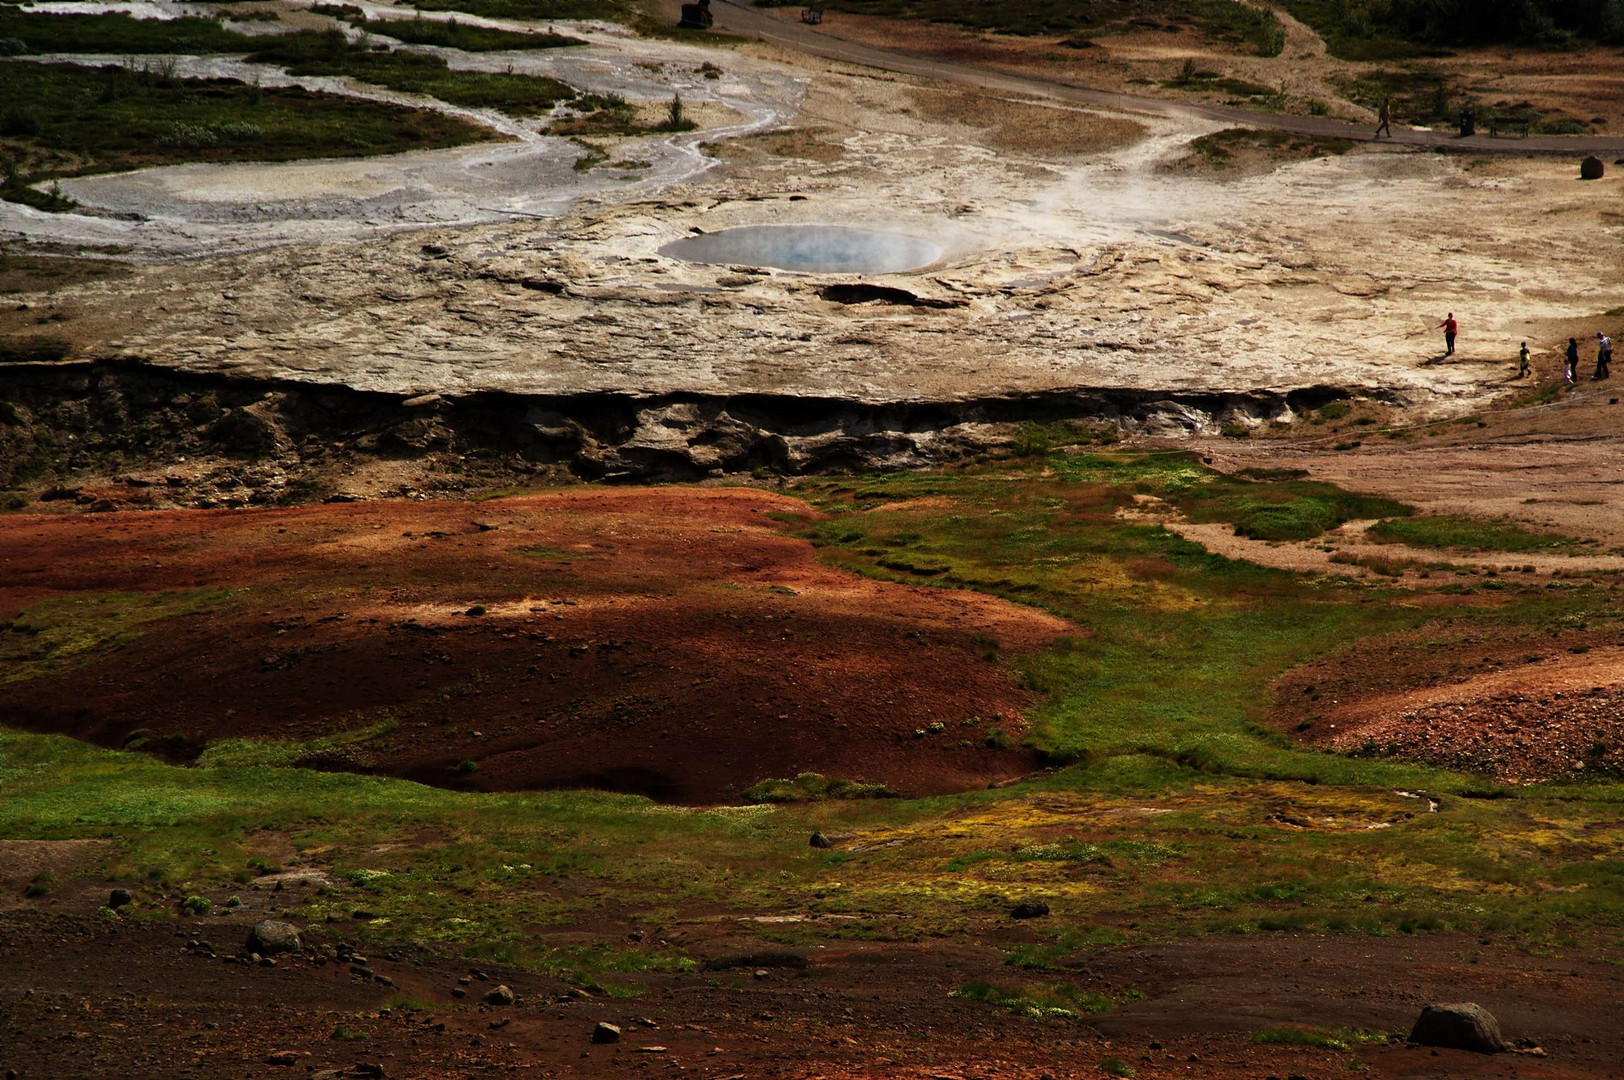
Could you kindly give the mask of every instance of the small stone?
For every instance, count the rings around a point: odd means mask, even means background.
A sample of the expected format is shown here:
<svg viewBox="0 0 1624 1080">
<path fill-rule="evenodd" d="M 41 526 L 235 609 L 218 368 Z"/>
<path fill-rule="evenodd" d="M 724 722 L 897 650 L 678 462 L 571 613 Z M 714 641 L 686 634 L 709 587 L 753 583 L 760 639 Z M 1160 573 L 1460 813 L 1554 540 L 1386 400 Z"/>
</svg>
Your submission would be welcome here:
<svg viewBox="0 0 1624 1080">
<path fill-rule="evenodd" d="M 395 985 L 393 981 L 390 977 L 382 975 L 374 975 L 374 981 L 378 984 L 383 986 L 392 987 Z"/>
<path fill-rule="evenodd" d="M 618 1026 L 601 1021 L 592 1032 L 591 1041 L 595 1044 L 606 1044 L 618 1042 L 621 1037 L 621 1030 Z"/>
<path fill-rule="evenodd" d="M 116 910 L 133 902 L 133 896 L 129 890 L 117 887 L 110 892 L 107 906 Z"/>
<path fill-rule="evenodd" d="M 493 1006 L 510 1006 L 514 1003 L 515 997 L 512 991 L 506 985 L 499 985 L 484 995 L 482 999 L 485 1004 Z"/>
<path fill-rule="evenodd" d="M 1019 920 L 1036 918 L 1050 915 L 1050 909 L 1047 903 L 1040 901 L 1025 901 L 1016 905 L 1010 912 L 1011 917 Z"/>
<path fill-rule="evenodd" d="M 455 998 L 460 999 L 467 996 L 467 991 L 463 988 L 461 986 L 452 988 L 451 995 Z"/>
<path fill-rule="evenodd" d="M 809 839 L 809 846 L 813 848 L 824 849 L 829 849 L 833 847 L 833 843 L 830 839 L 820 832 L 814 832 Z"/>
<path fill-rule="evenodd" d="M 768 978 L 770 974 L 767 969 L 756 969 L 753 973 L 754 978 L 759 979 L 764 979 Z"/>
<path fill-rule="evenodd" d="M 265 1060 L 267 1064 L 278 1066 L 291 1066 L 297 1064 L 297 1054 L 292 1051 L 277 1051 L 268 1055 Z"/>
</svg>

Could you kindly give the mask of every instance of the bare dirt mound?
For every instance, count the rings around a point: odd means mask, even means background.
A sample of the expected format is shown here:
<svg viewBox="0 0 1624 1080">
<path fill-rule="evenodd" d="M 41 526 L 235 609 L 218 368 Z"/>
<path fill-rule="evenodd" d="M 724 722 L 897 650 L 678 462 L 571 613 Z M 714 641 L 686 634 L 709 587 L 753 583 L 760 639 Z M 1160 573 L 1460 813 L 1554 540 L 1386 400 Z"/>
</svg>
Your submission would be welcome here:
<svg viewBox="0 0 1624 1080">
<path fill-rule="evenodd" d="M 1591 646 L 1581 634 L 1493 642 L 1427 638 L 1436 631 L 1419 631 L 1365 644 L 1299 668 L 1279 683 L 1277 723 L 1307 742 L 1337 751 L 1360 750 L 1489 774 L 1505 782 L 1537 782 L 1569 775 L 1624 774 L 1624 648 L 1612 645 Z"/>
<path fill-rule="evenodd" d="M 285 759 L 316 767 L 386 772 L 440 785 L 489 789 L 588 787 L 635 792 L 679 803 L 728 802 L 759 781 L 807 772 L 870 781 L 907 796 L 977 787 L 1030 770 L 1031 754 L 1002 744 L 1019 740 L 1033 695 L 993 653 L 1018 656 L 1074 629 L 1053 617 L 975 594 L 877 583 L 817 564 L 810 544 L 785 535 L 776 517 L 809 513 L 803 502 L 752 489 L 604 491 L 598 488 L 469 504 L 385 502 L 279 510 L 11 517 L 0 541 L 0 621 L 0 663 L 10 724 L 118 745 L 143 745 L 183 759 L 231 737 L 284 740 Z"/>
</svg>

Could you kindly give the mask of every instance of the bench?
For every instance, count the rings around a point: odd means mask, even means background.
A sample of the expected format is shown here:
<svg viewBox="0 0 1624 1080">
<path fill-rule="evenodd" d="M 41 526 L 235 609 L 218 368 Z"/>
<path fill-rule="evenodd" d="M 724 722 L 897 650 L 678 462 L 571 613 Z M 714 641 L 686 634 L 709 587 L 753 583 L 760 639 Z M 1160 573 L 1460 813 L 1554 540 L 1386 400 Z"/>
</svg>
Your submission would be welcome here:
<svg viewBox="0 0 1624 1080">
<path fill-rule="evenodd" d="M 821 24 L 823 20 L 824 10 L 822 7 L 809 7 L 802 10 L 800 18 L 803 23 L 811 25 Z"/>
<path fill-rule="evenodd" d="M 1529 117 L 1499 117 L 1491 118 L 1488 123 L 1490 138 L 1495 137 L 1502 131 L 1515 131 L 1520 133 L 1520 137 L 1525 138 L 1529 137 L 1532 121 Z"/>
</svg>

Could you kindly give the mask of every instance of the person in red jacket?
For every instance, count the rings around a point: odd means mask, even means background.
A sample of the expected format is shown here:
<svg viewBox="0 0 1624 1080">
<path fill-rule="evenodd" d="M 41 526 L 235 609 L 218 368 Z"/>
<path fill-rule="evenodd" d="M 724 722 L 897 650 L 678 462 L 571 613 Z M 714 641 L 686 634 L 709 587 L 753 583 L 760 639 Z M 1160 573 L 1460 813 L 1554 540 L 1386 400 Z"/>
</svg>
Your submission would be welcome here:
<svg viewBox="0 0 1624 1080">
<path fill-rule="evenodd" d="M 1445 330 L 1446 356 L 1452 356 L 1455 351 L 1455 342 L 1458 331 L 1458 324 L 1452 312 L 1438 326 Z"/>
</svg>

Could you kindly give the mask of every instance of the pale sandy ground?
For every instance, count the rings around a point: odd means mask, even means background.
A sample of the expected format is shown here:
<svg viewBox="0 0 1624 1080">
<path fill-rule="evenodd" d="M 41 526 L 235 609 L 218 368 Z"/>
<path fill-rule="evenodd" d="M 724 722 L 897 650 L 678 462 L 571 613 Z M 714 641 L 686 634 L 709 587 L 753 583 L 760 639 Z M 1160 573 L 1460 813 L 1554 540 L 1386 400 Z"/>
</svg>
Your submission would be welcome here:
<svg viewBox="0 0 1624 1080">
<path fill-rule="evenodd" d="M 56 325 L 92 356 L 128 356 L 194 370 L 345 384 L 409 397 L 427 392 L 768 394 L 881 402 L 974 401 L 1035 393 L 1136 389 L 1179 395 L 1343 386 L 1433 415 L 1481 406 L 1496 393 L 1475 361 L 1504 361 L 1533 326 L 1546 332 L 1624 303 L 1624 278 L 1603 243 L 1624 224 L 1624 180 L 1581 183 L 1571 160 L 1465 159 L 1389 148 L 1301 162 L 1230 181 L 1162 169 L 1218 123 L 1180 114 L 1133 115 L 1145 138 L 1087 153 L 951 117 L 927 100 L 947 90 L 918 80 L 758 47 L 715 54 L 729 74 L 706 91 L 751 120 L 817 132 L 799 144 L 674 182 L 671 173 L 569 189 L 556 139 L 367 163 L 172 169 L 73 182 L 72 192 L 110 213 L 146 214 L 144 220 L 39 215 L 5 203 L 0 226 L 83 243 L 119 236 L 139 249 L 140 237 L 310 239 L 290 246 L 143 267 L 131 279 L 76 287 L 48 299 Z M 681 263 L 658 250 L 695 230 L 782 223 L 840 223 L 925 237 L 948 252 L 940 265 L 879 281 L 963 305 L 945 310 L 827 303 L 816 289 L 848 277 Z M 590 50 L 524 60 L 578 79 L 644 79 L 641 96 L 656 99 L 691 73 L 696 47 L 598 33 Z M 1148 432 L 1170 434 L 1291 418 L 1279 404 L 1236 402 L 1197 412 L 1167 407 Z M 1434 324 L 1451 310 L 1463 321 L 1462 363 L 1438 366 Z M 1030 103 L 1085 126 L 1102 122 L 1070 104 Z M 507 221 L 465 224 L 469 209 L 495 205 Z M 459 223 L 389 235 L 442 212 Z M 448 249 L 446 258 L 424 258 L 425 242 Z M 1296 31 L 1292 50 L 1313 53 Z M 695 148 L 664 144 L 679 159 Z"/>
</svg>

